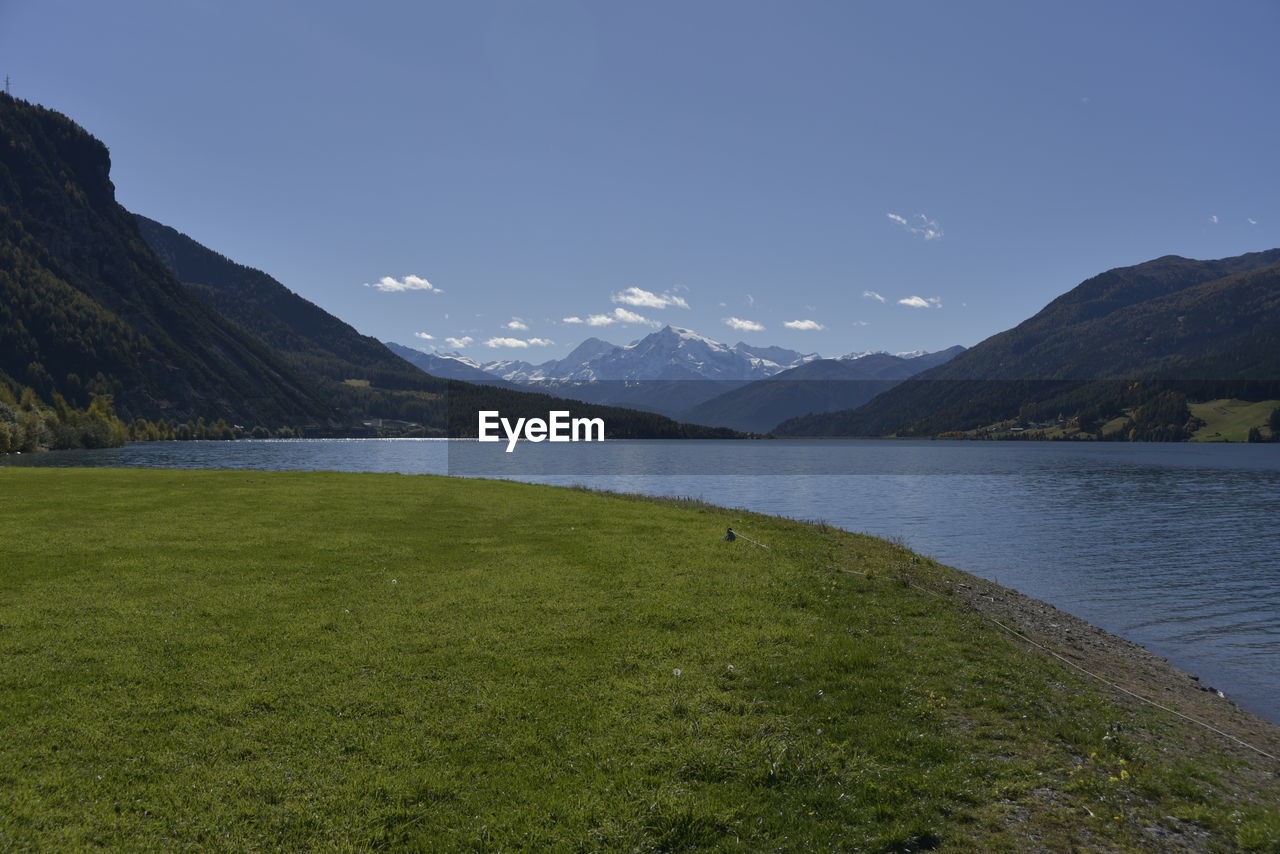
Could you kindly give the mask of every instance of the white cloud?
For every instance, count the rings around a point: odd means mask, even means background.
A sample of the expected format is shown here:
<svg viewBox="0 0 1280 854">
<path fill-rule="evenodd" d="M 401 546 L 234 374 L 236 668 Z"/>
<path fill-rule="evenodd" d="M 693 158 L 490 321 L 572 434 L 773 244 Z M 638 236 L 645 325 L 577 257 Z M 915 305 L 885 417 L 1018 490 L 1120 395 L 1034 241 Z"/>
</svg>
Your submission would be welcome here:
<svg viewBox="0 0 1280 854">
<path fill-rule="evenodd" d="M 634 312 L 618 307 L 613 311 L 613 318 L 619 322 L 629 324 L 636 324 L 647 325 L 656 327 L 661 325 L 658 321 L 652 320 Z"/>
<path fill-rule="evenodd" d="M 421 290 L 436 293 L 443 293 L 442 289 L 436 287 L 424 278 L 414 275 L 408 275 L 399 280 L 389 276 L 385 276 L 375 283 L 365 283 L 364 287 L 371 287 L 381 292 L 399 292 Z"/>
<path fill-rule="evenodd" d="M 575 316 L 571 316 L 567 317 L 563 317 L 561 322 L 565 324 L 581 324 L 584 322 L 582 318 Z"/>
<path fill-rule="evenodd" d="M 527 331 L 529 326 L 519 318 L 514 318 L 503 326 L 506 328 L 512 330 Z"/>
<path fill-rule="evenodd" d="M 539 338 L 522 339 L 507 337 L 493 337 L 484 342 L 485 346 L 492 348 L 527 348 L 533 346 L 549 346 L 555 344 L 551 340 Z"/>
<path fill-rule="evenodd" d="M 754 307 L 755 303 L 754 295 L 750 294 L 746 294 L 746 298 L 750 307 Z"/>
<path fill-rule="evenodd" d="M 866 321 L 857 321 L 852 324 L 858 327 L 865 327 L 871 325 Z"/>
<path fill-rule="evenodd" d="M 868 290 L 864 290 L 863 297 L 872 299 L 882 303 L 886 303 L 886 298 L 880 294 L 876 292 Z"/>
<path fill-rule="evenodd" d="M 460 349 L 467 347 L 473 343 L 474 339 L 470 336 L 458 337 L 447 337 L 444 341 L 453 348 Z"/>
<path fill-rule="evenodd" d="M 1211 215 L 1209 218 L 1211 223 L 1216 224 L 1219 222 L 1219 218 L 1215 215 Z"/>
<path fill-rule="evenodd" d="M 1259 222 L 1255 219 L 1251 218 L 1247 218 L 1247 222 L 1251 225 L 1256 226 Z"/>
<path fill-rule="evenodd" d="M 938 222 L 922 214 L 915 215 L 914 222 L 898 214 L 888 213 L 887 218 L 900 225 L 913 234 L 922 236 L 926 240 L 932 240 L 941 239 L 943 235 L 942 229 Z"/>
<path fill-rule="evenodd" d="M 754 321 L 733 317 L 724 318 L 723 322 L 730 327 L 739 331 L 762 331 L 766 328 L 761 324 Z"/>
<path fill-rule="evenodd" d="M 924 298 L 914 295 L 910 297 L 898 300 L 899 304 L 911 307 L 922 308 L 941 308 L 941 299 L 936 297 Z"/>
<path fill-rule="evenodd" d="M 434 336 L 425 332 L 414 332 L 414 336 L 421 339 L 430 341 L 435 340 Z"/>
<path fill-rule="evenodd" d="M 669 290 L 661 295 L 633 286 L 619 293 L 612 295 L 611 300 L 616 303 L 622 303 L 633 306 L 660 309 L 675 305 L 688 310 L 689 306 L 684 298 L 674 295 Z"/>
<path fill-rule="evenodd" d="M 615 323 L 644 325 L 658 327 L 661 323 L 621 307 L 616 307 L 611 314 L 599 314 L 589 315 L 586 319 L 586 324 L 594 327 L 607 326 Z M 567 318 L 564 322 L 571 322 Z"/>
<path fill-rule="evenodd" d="M 803 320 L 784 321 L 784 327 L 794 330 L 807 331 L 813 331 L 826 329 L 823 325 L 813 320 L 807 319 Z"/>
</svg>

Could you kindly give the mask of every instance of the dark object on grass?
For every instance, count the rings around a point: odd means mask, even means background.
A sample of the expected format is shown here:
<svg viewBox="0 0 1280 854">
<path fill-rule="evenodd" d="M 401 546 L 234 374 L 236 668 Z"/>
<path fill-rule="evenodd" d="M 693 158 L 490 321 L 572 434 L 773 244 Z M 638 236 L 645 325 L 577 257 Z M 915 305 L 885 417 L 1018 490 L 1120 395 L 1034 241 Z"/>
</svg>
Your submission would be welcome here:
<svg viewBox="0 0 1280 854">
<path fill-rule="evenodd" d="M 728 528 L 723 539 L 727 541 L 734 541 L 738 539 L 741 539 L 756 546 L 767 550 L 769 547 L 763 544 L 743 535 L 736 533 L 732 528 Z"/>
</svg>

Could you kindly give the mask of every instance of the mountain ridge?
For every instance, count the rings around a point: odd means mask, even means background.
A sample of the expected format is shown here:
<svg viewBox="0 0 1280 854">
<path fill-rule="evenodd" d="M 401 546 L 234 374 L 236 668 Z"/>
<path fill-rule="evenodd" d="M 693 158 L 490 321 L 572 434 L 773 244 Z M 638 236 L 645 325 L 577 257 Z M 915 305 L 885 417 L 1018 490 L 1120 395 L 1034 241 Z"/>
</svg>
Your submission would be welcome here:
<svg viewBox="0 0 1280 854">
<path fill-rule="evenodd" d="M 1112 269 L 1081 283 L 1017 326 L 989 338 L 944 365 L 922 373 L 857 409 L 794 420 L 778 427 L 784 435 L 928 435 L 974 429 L 997 421 L 1020 418 L 1038 420 L 1059 413 L 1075 413 L 1090 422 L 1116 417 L 1163 391 L 1198 399 L 1228 398 L 1269 399 L 1280 377 L 1280 248 L 1209 261 L 1166 256 L 1133 266 Z"/>
<path fill-rule="evenodd" d="M 770 432 L 777 425 L 793 417 L 855 408 L 909 377 L 950 360 L 966 348 L 957 345 L 935 353 L 918 353 L 910 358 L 886 353 L 860 354 L 851 358 L 814 360 L 726 392 L 686 410 L 679 416 L 700 423 L 760 433 Z"/>
<path fill-rule="evenodd" d="M 301 368 L 339 382 L 351 379 L 364 379 L 387 387 L 412 388 L 421 386 L 417 372 L 375 338 L 362 335 L 350 325 L 297 294 L 265 272 L 240 264 L 179 231 L 140 214 L 133 214 L 143 238 L 175 277 L 223 316 L 228 317 L 278 351 L 286 353 Z"/>
<path fill-rule="evenodd" d="M 517 386 L 483 371 L 458 359 L 440 356 L 424 352 L 414 348 L 388 341 L 383 344 L 393 353 L 420 370 L 432 376 L 448 379 L 453 379 L 476 384 L 480 384 L 513 389 Z"/>
<path fill-rule="evenodd" d="M 507 381 L 525 384 L 553 382 L 568 383 L 592 381 L 745 380 L 758 379 L 818 357 L 779 347 L 752 347 L 741 342 L 732 347 L 689 329 L 669 324 L 627 345 L 615 345 L 594 337 L 584 339 L 564 358 L 536 364 L 521 360 L 498 360 L 474 365 Z M 457 358 L 462 361 L 464 357 L 442 354 L 442 358 Z"/>
<path fill-rule="evenodd" d="M 122 417 L 225 418 L 250 423 L 283 423 L 289 417 L 326 420 L 331 411 L 313 382 L 291 370 L 269 348 L 190 294 L 149 250 L 131 216 L 116 201 L 107 148 L 64 115 L 0 93 L 0 327 L 5 330 L 6 345 L 0 355 L 0 378 L 15 386 L 29 386 L 46 399 L 57 393 L 79 406 L 92 394 L 110 395 Z"/>
</svg>

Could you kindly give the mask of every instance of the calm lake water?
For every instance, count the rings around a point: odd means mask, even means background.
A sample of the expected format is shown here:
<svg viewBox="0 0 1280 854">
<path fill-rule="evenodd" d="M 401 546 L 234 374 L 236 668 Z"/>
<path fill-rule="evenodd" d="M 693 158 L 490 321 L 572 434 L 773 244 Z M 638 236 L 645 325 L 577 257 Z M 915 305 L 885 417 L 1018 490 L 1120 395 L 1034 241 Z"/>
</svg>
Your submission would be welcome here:
<svg viewBox="0 0 1280 854">
<path fill-rule="evenodd" d="M 804 519 L 821 519 L 846 529 L 902 539 L 916 551 L 1034 596 L 1162 654 L 1258 715 L 1280 720 L 1280 445 L 1207 445 L 932 442 L 925 441 L 623 442 L 521 446 L 505 455 L 500 446 L 441 440 L 249 440 L 236 442 L 145 443 L 104 451 L 55 452 L 6 460 L 19 465 L 333 470 L 502 476 L 538 482 L 700 498 L 709 502 Z"/>
</svg>

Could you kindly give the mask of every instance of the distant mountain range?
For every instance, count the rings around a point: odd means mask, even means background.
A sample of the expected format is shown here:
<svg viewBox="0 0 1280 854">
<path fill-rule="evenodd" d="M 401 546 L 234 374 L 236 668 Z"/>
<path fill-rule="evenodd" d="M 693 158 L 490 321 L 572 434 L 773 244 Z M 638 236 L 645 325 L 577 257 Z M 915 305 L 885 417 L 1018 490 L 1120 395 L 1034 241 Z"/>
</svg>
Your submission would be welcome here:
<svg viewBox="0 0 1280 854">
<path fill-rule="evenodd" d="M 565 358 L 536 365 L 517 360 L 476 363 L 458 356 L 451 356 L 507 381 L 521 383 L 629 382 L 695 380 L 745 382 L 766 377 L 819 357 L 777 347 L 753 347 L 741 342 L 731 347 L 687 329 L 668 326 L 625 346 L 614 345 L 597 338 L 587 338 Z"/>
<path fill-rule="evenodd" d="M 651 410 L 696 423 L 764 433 L 780 421 L 796 415 L 858 405 L 898 381 L 949 358 L 962 347 L 931 355 L 918 351 L 904 354 L 858 353 L 835 360 L 774 346 L 728 345 L 684 328 L 667 326 L 628 345 L 614 345 L 597 338 L 587 338 L 566 357 L 537 364 L 515 360 L 479 362 L 455 353 L 429 354 L 389 342 L 387 347 L 428 372 L 479 382 L 490 382 L 543 390 L 571 398 Z M 791 381 L 757 390 L 758 384 L 785 377 Z"/>
<path fill-rule="evenodd" d="M 882 353 L 855 354 L 838 359 L 822 359 L 811 361 L 769 377 L 726 392 L 682 412 L 680 418 L 702 424 L 730 427 L 747 432 L 768 433 L 781 422 L 799 416 L 856 408 L 906 379 L 950 360 L 965 350 L 959 345 L 942 351 L 901 355 Z"/>
<path fill-rule="evenodd" d="M 386 348 L 397 356 L 432 376 L 504 388 L 515 388 L 515 385 L 489 374 L 470 363 L 453 357 L 439 356 L 389 341 L 384 343 Z"/>
<path fill-rule="evenodd" d="M 991 337 L 944 364 L 915 376 L 856 409 L 798 418 L 778 426 L 778 433 L 794 436 L 929 436 L 972 429 L 1010 418 L 1037 422 L 1063 416 L 1094 426 L 1165 394 L 1201 401 L 1230 397 L 1256 401 L 1280 398 L 1280 249 L 1209 261 L 1167 256 L 1134 266 L 1114 269 L 1085 281 L 1018 326 Z"/>
</svg>

